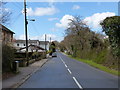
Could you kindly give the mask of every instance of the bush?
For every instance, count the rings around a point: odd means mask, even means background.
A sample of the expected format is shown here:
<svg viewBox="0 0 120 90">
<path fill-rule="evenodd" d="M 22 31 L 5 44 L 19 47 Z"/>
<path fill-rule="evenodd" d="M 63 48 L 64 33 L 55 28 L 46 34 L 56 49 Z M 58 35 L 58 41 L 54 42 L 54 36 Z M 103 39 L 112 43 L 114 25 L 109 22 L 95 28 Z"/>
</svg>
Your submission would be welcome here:
<svg viewBox="0 0 120 90">
<path fill-rule="evenodd" d="M 14 60 L 14 55 L 15 49 L 10 46 L 6 45 L 2 45 L 2 67 L 3 71 L 2 69 L 3 73 L 6 72 L 13 70 L 12 69 L 12 63 Z"/>
</svg>

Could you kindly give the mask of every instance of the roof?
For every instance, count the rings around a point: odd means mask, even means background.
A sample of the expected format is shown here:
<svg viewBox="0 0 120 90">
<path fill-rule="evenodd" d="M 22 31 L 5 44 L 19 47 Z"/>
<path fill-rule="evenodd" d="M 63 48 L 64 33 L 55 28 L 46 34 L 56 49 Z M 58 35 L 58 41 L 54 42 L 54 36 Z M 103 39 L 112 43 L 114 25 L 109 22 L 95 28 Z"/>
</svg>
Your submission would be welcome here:
<svg viewBox="0 0 120 90">
<path fill-rule="evenodd" d="M 11 32 L 9 33 L 15 34 L 15 33 L 6 27 L 4 25 L 0 24 L 0 28 L 3 28 L 1 29 L 7 32 Z"/>
<path fill-rule="evenodd" d="M 35 43 L 39 42 L 39 40 L 28 40 L 29 43 Z"/>
<path fill-rule="evenodd" d="M 28 40 L 28 43 L 35 43 L 39 42 L 39 44 L 45 44 L 45 41 L 33 40 Z M 14 42 L 19 43 L 26 43 L 26 40 L 17 40 Z M 50 41 L 46 41 L 46 44 L 50 43 L 48 42 Z"/>
<path fill-rule="evenodd" d="M 45 49 L 39 46 L 35 45 L 30 45 L 27 47 L 32 47 L 37 48 L 41 50 L 45 50 Z M 27 48 L 25 47 L 21 48 L 19 49 L 21 50 Z"/>
<path fill-rule="evenodd" d="M 39 41 L 40 44 L 45 44 L 45 41 Z M 48 41 L 46 41 L 46 44 L 50 42 Z"/>
<path fill-rule="evenodd" d="M 15 40 L 16 43 L 26 43 L 26 40 Z M 35 43 L 39 42 L 39 40 L 28 40 L 28 43 Z"/>
</svg>

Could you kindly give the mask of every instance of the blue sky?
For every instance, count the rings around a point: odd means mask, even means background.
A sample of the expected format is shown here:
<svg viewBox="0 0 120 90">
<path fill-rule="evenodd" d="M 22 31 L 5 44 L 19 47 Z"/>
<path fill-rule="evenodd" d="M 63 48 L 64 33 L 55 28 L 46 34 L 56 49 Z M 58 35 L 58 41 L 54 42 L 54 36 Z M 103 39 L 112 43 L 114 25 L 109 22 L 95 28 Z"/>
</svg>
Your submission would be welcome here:
<svg viewBox="0 0 120 90">
<path fill-rule="evenodd" d="M 48 41 L 51 36 L 52 40 L 56 40 L 61 41 L 64 37 L 64 31 L 67 26 L 67 23 L 69 23 L 68 19 L 71 18 L 72 18 L 77 15 L 82 16 L 83 19 L 92 30 L 97 32 L 101 32 L 101 27 L 99 26 L 99 22 L 105 18 L 110 16 L 114 16 L 118 14 L 118 3 L 116 2 L 77 2 L 53 2 L 55 3 L 49 2 L 27 2 L 28 14 L 27 18 L 30 19 L 35 19 L 35 21 L 34 22 L 30 21 L 27 22 L 29 22 L 28 27 L 28 38 L 31 39 L 35 39 L 44 40 L 44 34 L 47 34 L 47 39 Z M 24 39 L 24 14 L 22 13 L 23 7 L 23 2 L 10 2 L 5 5 L 5 8 L 9 8 L 7 9 L 12 12 L 10 23 L 10 24 L 6 26 L 16 33 L 15 34 L 14 37 L 17 39 Z"/>
</svg>

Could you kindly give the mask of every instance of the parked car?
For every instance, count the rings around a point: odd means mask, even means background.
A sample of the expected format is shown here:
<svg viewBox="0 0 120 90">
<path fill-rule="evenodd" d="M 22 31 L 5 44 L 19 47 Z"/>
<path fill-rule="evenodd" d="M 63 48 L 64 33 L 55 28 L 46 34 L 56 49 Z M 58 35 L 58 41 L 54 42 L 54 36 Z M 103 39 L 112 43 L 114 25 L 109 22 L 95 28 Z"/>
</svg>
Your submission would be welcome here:
<svg viewBox="0 0 120 90">
<path fill-rule="evenodd" d="M 52 57 L 57 57 L 57 53 L 55 52 L 53 52 L 52 55 Z"/>
</svg>

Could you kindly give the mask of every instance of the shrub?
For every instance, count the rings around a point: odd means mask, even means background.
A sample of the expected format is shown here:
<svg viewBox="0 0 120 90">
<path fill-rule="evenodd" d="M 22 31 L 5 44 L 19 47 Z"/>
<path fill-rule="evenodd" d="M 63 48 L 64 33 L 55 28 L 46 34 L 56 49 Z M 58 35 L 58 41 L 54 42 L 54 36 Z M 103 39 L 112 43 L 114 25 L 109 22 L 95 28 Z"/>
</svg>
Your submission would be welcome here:
<svg viewBox="0 0 120 90">
<path fill-rule="evenodd" d="M 14 60 L 14 55 L 15 49 L 10 46 L 6 45 L 2 45 L 2 67 L 3 71 L 2 69 L 3 73 L 6 72 L 13 70 L 12 69 L 12 63 Z"/>
</svg>

